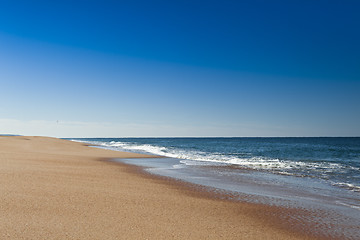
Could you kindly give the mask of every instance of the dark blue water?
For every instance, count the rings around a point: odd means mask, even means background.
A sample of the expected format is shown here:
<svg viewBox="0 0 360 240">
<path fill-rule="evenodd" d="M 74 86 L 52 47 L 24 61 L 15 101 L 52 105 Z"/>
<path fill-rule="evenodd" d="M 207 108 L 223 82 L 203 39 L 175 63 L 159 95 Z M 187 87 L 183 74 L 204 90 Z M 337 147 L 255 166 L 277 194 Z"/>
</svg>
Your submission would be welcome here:
<svg viewBox="0 0 360 240">
<path fill-rule="evenodd" d="M 122 151 L 126 151 L 164 156 L 168 158 L 138 159 L 123 159 L 119 161 L 144 167 L 150 173 L 166 176 L 206 186 L 213 190 L 229 192 L 235 198 L 241 201 L 246 201 L 292 208 L 305 209 L 311 216 L 289 216 L 299 224 L 309 224 L 303 228 L 310 229 L 312 225 L 316 224 L 318 232 L 322 232 L 323 236 L 336 237 L 342 239 L 360 239 L 360 138 L 95 138 L 90 139 L 73 139 L 75 140 L 95 144 L 103 148 Z"/>
</svg>

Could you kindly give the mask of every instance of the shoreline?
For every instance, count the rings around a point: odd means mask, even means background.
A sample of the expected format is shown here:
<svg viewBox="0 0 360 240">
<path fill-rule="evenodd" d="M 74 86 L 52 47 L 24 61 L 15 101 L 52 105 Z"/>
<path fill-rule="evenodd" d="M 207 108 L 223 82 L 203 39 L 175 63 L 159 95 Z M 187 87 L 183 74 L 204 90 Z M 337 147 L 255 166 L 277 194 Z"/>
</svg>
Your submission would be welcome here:
<svg viewBox="0 0 360 240">
<path fill-rule="evenodd" d="M 120 165 L 125 166 L 126 171 L 130 173 L 150 180 L 154 180 L 161 184 L 170 186 L 170 188 L 187 196 L 203 199 L 212 200 L 224 204 L 228 204 L 244 208 L 242 212 L 243 216 L 249 217 L 255 221 L 259 221 L 267 227 L 273 228 L 274 231 L 284 232 L 286 234 L 290 234 L 284 238 L 287 239 L 317 239 L 321 240 L 330 239 L 343 239 L 345 238 L 321 234 L 316 231 L 312 231 L 315 223 L 307 222 L 299 222 L 289 221 L 292 215 L 301 216 L 309 216 L 311 213 L 305 209 L 299 209 L 292 207 L 285 207 L 274 205 L 270 205 L 263 203 L 258 203 L 250 202 L 248 200 L 242 200 L 238 198 L 240 195 L 227 190 L 224 190 L 175 178 L 154 173 L 147 171 L 145 167 L 122 162 L 114 159 L 105 159 L 104 161 L 115 164 L 113 166 Z M 274 236 L 269 238 L 269 236 L 264 239 L 281 239 Z M 254 195 L 251 195 L 250 198 L 258 198 Z M 234 239 L 243 239 L 242 236 Z M 246 237 L 244 239 L 253 239 L 250 237 Z M 250 196 L 245 194 L 241 197 Z"/>
<path fill-rule="evenodd" d="M 212 193 L 192 184 L 182 183 L 176 180 L 147 174 L 142 168 L 132 166 L 111 161 L 111 159 L 118 158 L 145 157 L 144 155 L 93 148 L 83 144 L 60 139 L 37 137 L 0 137 L 1 184 L 3 189 L 1 199 L 3 204 L 0 226 L 3 236 L 9 239 L 34 238 L 48 238 L 57 239 L 64 238 L 91 239 L 135 239 L 200 239 L 318 239 L 322 238 L 281 218 L 289 214 L 299 214 L 296 209 L 285 209 L 257 204 L 230 201 L 218 198 L 218 193 Z"/>
<path fill-rule="evenodd" d="M 329 232 L 323 231 L 324 227 L 322 222 L 318 222 L 317 219 L 322 218 L 329 218 L 328 212 L 318 208 L 319 212 L 314 212 L 313 208 L 300 207 L 290 204 L 287 206 L 275 204 L 271 204 L 267 201 L 263 201 L 264 197 L 253 194 L 240 193 L 196 183 L 182 179 L 163 175 L 149 171 L 147 167 L 129 163 L 120 160 L 107 160 L 113 163 L 127 166 L 129 172 L 152 180 L 154 179 L 159 181 L 163 184 L 169 185 L 189 196 L 199 198 L 212 199 L 220 202 L 234 204 L 247 209 L 242 214 L 261 221 L 265 225 L 270 224 L 271 227 L 290 234 L 288 239 L 342 239 L 352 239 L 341 234 L 334 236 L 333 232 Z"/>
</svg>

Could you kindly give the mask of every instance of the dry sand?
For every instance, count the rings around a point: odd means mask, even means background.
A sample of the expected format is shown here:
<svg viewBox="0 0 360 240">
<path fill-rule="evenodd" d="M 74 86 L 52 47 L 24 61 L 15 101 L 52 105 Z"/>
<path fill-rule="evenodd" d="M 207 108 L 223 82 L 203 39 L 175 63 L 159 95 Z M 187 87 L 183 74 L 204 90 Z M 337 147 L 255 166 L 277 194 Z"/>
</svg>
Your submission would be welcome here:
<svg viewBox="0 0 360 240">
<path fill-rule="evenodd" d="M 112 151 L 89 147 L 83 144 L 60 139 L 41 137 L 0 137 L 0 239 L 305 239 L 309 237 L 292 230 L 267 214 L 272 209 L 259 205 L 227 201 L 209 197 L 193 188 L 179 184 L 174 181 L 149 176 L 140 173 L 127 165 L 106 161 L 106 159 L 117 158 L 144 157 L 144 155 Z"/>
</svg>

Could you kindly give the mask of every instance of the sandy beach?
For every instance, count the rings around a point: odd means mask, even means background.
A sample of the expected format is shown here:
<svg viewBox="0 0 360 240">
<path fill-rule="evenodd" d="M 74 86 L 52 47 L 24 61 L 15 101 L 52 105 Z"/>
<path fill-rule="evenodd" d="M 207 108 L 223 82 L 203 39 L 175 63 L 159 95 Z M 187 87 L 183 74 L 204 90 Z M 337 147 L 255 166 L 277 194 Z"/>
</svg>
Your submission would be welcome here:
<svg viewBox="0 0 360 240">
<path fill-rule="evenodd" d="M 197 189 L 168 179 L 154 177 L 144 174 L 140 170 L 130 166 L 109 161 L 113 158 L 125 158 L 150 157 L 145 155 L 113 151 L 90 147 L 84 144 L 60 139 L 43 137 L 0 137 L 0 210 L 0 239 L 7 239 L 315 239 L 288 223 L 281 222 L 276 215 L 276 209 L 267 206 L 222 200 L 203 193 Z"/>
</svg>

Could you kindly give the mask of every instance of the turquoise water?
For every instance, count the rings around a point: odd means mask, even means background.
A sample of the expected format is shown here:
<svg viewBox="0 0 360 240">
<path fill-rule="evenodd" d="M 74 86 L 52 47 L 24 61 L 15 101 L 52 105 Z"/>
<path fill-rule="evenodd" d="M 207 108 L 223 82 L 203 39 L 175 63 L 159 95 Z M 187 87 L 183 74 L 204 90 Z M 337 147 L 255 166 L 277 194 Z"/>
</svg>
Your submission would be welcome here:
<svg viewBox="0 0 360 240">
<path fill-rule="evenodd" d="M 324 236 L 352 239 L 360 239 L 360 138 L 93 138 L 91 139 L 72 139 L 78 141 L 95 144 L 103 148 L 164 156 L 167 158 L 141 159 L 123 159 L 119 161 L 141 166 L 151 173 L 170 177 L 209 187 L 218 191 L 231 192 L 231 196 L 239 200 L 293 208 L 306 209 L 313 218 L 294 216 L 294 221 L 303 223 L 317 224 L 317 231 L 322 232 Z M 320 212 L 327 214 L 319 216 Z"/>
</svg>

